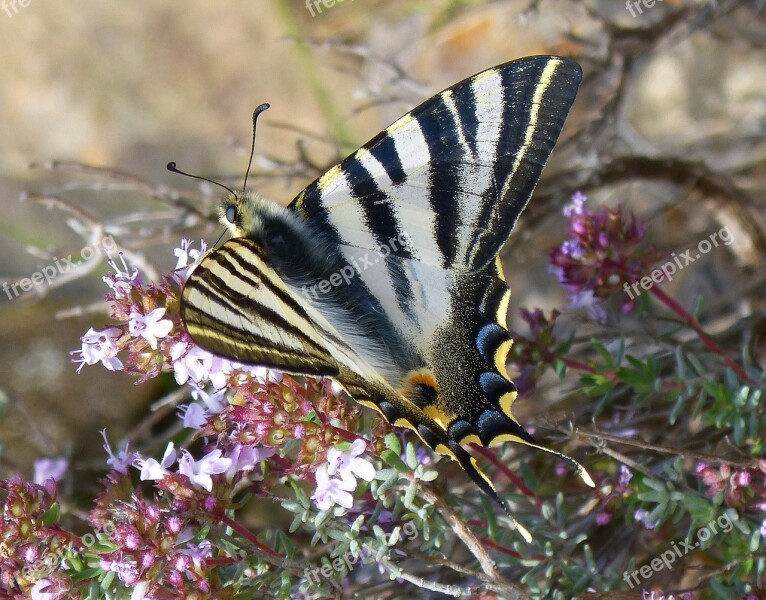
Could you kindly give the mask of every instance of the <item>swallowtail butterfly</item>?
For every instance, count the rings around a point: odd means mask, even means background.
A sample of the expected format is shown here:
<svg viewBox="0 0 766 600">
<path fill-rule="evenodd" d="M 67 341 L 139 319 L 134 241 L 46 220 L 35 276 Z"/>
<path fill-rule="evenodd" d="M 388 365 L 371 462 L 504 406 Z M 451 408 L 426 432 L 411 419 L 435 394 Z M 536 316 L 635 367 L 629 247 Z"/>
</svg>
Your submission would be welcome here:
<svg viewBox="0 0 766 600">
<path fill-rule="evenodd" d="M 512 439 L 539 447 L 510 413 L 517 392 L 506 371 L 506 359 L 512 340 L 505 323 L 510 294 L 498 255 L 529 199 L 562 128 L 581 79 L 581 68 L 570 59 L 535 55 L 499 65 L 460 82 L 425 101 L 306 187 L 286 208 L 245 191 L 228 194 L 219 212 L 234 237 L 205 256 L 184 285 L 181 306 L 182 320 L 195 343 L 217 355 L 290 373 L 334 377 L 355 400 L 378 411 L 391 424 L 412 429 L 432 450 L 455 459 L 481 489 L 511 513 L 493 485 L 464 447 L 471 442 L 485 447 Z M 583 478 L 592 485 L 586 472 L 576 465 Z"/>
</svg>

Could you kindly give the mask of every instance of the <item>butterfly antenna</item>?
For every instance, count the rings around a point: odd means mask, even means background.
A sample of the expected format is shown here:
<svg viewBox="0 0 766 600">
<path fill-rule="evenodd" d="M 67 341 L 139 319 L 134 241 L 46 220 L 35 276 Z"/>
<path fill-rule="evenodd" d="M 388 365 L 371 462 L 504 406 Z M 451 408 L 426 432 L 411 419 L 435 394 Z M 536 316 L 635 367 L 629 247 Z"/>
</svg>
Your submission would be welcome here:
<svg viewBox="0 0 766 600">
<path fill-rule="evenodd" d="M 235 192 L 227 186 L 211 179 L 200 176 L 195 175 L 179 170 L 177 166 L 176 162 L 169 162 L 166 167 L 169 171 L 186 176 L 192 178 L 208 182 L 218 186 L 228 191 L 232 195 L 236 196 Z"/>
<path fill-rule="evenodd" d="M 249 160 L 244 179 L 242 190 L 245 192 L 248 178 L 253 159 L 256 136 L 256 124 L 259 114 L 266 110 L 271 106 L 267 103 L 263 103 L 256 108 L 253 113 L 253 129 L 251 149 Z"/>
</svg>

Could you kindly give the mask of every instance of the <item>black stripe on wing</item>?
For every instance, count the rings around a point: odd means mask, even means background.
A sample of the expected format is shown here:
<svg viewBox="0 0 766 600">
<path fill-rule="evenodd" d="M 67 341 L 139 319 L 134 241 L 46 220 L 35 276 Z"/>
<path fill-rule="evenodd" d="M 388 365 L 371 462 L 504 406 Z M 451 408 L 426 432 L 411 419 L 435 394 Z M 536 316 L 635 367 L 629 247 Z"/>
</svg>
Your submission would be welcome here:
<svg viewBox="0 0 766 600">
<path fill-rule="evenodd" d="M 392 209 L 389 198 L 377 185 L 355 154 L 344 161 L 343 172 L 356 199 L 365 199 L 361 204 L 364 214 L 366 226 L 373 234 L 376 241 L 384 254 L 384 259 L 391 281 L 396 283 L 396 299 L 402 311 L 409 313 L 412 307 L 413 295 L 412 287 L 404 269 L 402 259 L 406 260 L 413 259 L 408 247 L 396 243 L 406 232 L 405 225 L 399 222 Z"/>
<path fill-rule="evenodd" d="M 500 142 L 494 162 L 494 180 L 497 184 L 497 198 L 489 197 L 482 210 L 478 222 L 487 224 L 485 229 L 474 230 L 469 257 L 472 272 L 484 268 L 494 259 L 509 236 L 519 216 L 527 204 L 558 138 L 575 97 L 582 77 L 581 67 L 572 60 L 554 57 L 531 57 L 512 63 L 516 68 L 500 70 L 506 97 L 502 113 Z"/>
<path fill-rule="evenodd" d="M 456 163 L 471 162 L 466 156 L 466 149 L 459 137 L 460 128 L 467 129 L 469 146 L 473 138 L 469 137 L 474 130 L 474 125 L 471 121 L 471 115 L 476 114 L 470 110 L 470 106 L 463 106 L 463 111 L 458 105 L 460 124 L 447 107 L 443 93 L 432 99 L 430 109 L 420 112 L 416 117 L 430 152 L 428 200 L 435 216 L 435 236 L 437 244 L 443 256 L 442 266 L 446 268 L 452 266 L 461 245 L 458 235 L 462 224 L 461 209 L 456 193 L 461 189 L 460 171 Z M 470 87 L 462 90 L 470 92 Z"/>
<path fill-rule="evenodd" d="M 181 301 L 181 317 L 188 333 L 196 344 L 214 354 L 240 362 L 274 368 L 297 374 L 334 375 L 338 373 L 338 366 L 323 345 L 320 335 L 303 307 L 285 288 L 261 260 L 262 253 L 259 246 L 247 238 L 236 238 L 227 242 L 221 247 L 210 252 L 192 272 L 183 289 Z"/>
</svg>

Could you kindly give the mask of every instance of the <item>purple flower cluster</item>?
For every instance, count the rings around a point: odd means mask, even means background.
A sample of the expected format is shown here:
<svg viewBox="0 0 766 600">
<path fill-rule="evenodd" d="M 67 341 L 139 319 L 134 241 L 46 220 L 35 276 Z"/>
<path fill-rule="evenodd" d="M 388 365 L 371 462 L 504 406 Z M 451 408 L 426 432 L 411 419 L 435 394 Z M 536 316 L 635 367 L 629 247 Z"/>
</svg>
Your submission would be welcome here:
<svg viewBox="0 0 766 600">
<path fill-rule="evenodd" d="M 594 316 L 602 315 L 598 302 L 623 289 L 624 282 L 631 283 L 639 279 L 660 256 L 653 247 L 642 249 L 640 245 L 645 233 L 643 225 L 632 215 L 625 215 L 620 207 L 614 210 L 604 207 L 596 211 L 584 207 L 586 196 L 577 191 L 563 211 L 569 221 L 568 226 L 569 239 L 550 250 L 551 270 L 571 295 L 570 308 L 587 307 Z M 626 296 L 621 307 L 625 313 L 632 309 L 633 301 Z"/>
</svg>

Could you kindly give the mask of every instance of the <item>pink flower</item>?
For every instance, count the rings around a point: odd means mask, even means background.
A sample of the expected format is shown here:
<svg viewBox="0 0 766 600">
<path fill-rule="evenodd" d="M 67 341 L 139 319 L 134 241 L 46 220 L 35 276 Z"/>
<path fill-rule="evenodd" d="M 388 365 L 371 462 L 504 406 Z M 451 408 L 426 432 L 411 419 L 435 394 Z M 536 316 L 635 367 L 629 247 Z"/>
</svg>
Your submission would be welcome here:
<svg viewBox="0 0 766 600">
<path fill-rule="evenodd" d="M 608 524 L 612 518 L 611 514 L 605 511 L 599 511 L 596 516 L 596 523 L 601 526 Z"/>
<path fill-rule="evenodd" d="M 237 444 L 229 453 L 228 456 L 231 460 L 231 464 L 226 473 L 227 480 L 231 481 L 234 476 L 237 472 L 250 471 L 254 469 L 257 464 L 275 454 L 274 448 L 258 448 L 254 446 Z"/>
<path fill-rule="evenodd" d="M 129 453 L 127 443 L 124 449 L 118 452 L 117 455 L 113 454 L 106 435 L 106 429 L 104 429 L 100 432 L 104 440 L 103 448 L 107 453 L 109 457 L 106 462 L 111 466 L 113 470 L 123 474 L 128 473 L 128 467 L 132 465 L 139 456 L 136 452 Z"/>
<path fill-rule="evenodd" d="M 41 485 L 47 480 L 52 478 L 56 481 L 61 480 L 64 476 L 68 467 L 68 459 L 61 457 L 56 458 L 43 458 L 35 460 L 34 465 L 34 473 L 33 480 L 36 484 Z"/>
</svg>

